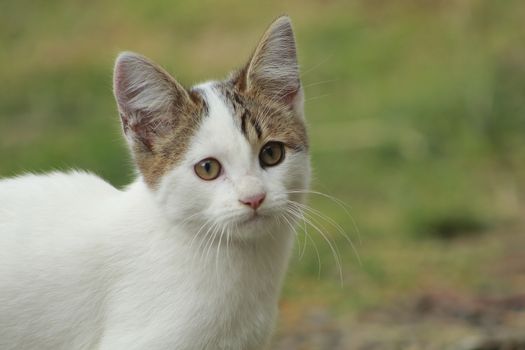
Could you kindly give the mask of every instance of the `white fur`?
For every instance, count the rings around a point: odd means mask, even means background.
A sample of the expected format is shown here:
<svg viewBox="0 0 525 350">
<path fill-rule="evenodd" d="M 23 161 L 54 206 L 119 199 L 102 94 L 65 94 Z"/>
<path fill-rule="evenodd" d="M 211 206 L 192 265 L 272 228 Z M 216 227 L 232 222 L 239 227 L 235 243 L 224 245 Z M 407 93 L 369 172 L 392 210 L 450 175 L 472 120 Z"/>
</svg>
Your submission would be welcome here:
<svg viewBox="0 0 525 350">
<path fill-rule="evenodd" d="M 209 84 L 199 86 L 206 97 L 209 110 L 182 161 L 162 178 L 158 190 L 152 192 L 140 178 L 124 190 L 117 190 L 96 176 L 78 172 L 29 175 L 0 181 L 0 349 L 153 349 L 262 349 L 270 338 L 276 314 L 277 299 L 293 240 L 291 229 L 275 218 L 286 208 L 287 191 L 307 188 L 310 173 L 307 153 L 289 152 L 281 165 L 263 170 L 259 165 L 257 157 L 259 151 L 250 145 L 235 125 L 228 109 Z M 194 174 L 193 165 L 205 157 L 214 157 L 223 164 L 223 174 L 214 181 L 203 181 Z M 258 191 L 266 191 L 266 198 L 260 209 L 260 217 L 246 222 L 252 215 L 252 210 L 238 201 Z M 213 227 L 221 227 L 212 238 Z"/>
</svg>

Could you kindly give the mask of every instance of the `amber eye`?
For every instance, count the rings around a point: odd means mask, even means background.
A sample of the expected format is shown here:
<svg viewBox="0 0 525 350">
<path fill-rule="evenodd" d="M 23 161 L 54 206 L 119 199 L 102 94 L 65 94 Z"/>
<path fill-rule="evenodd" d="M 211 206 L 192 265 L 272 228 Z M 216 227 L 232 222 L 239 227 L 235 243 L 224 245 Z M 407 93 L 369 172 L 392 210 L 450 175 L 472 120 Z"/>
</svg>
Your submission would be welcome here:
<svg viewBox="0 0 525 350">
<path fill-rule="evenodd" d="M 198 162 L 194 167 L 195 173 L 202 179 L 208 181 L 216 179 L 220 175 L 221 169 L 221 164 L 216 159 L 212 158 L 207 158 Z"/>
<path fill-rule="evenodd" d="M 274 141 L 272 141 L 265 144 L 262 148 L 259 155 L 259 159 L 262 167 L 274 166 L 280 163 L 284 159 L 285 151 L 283 143 Z"/>
</svg>

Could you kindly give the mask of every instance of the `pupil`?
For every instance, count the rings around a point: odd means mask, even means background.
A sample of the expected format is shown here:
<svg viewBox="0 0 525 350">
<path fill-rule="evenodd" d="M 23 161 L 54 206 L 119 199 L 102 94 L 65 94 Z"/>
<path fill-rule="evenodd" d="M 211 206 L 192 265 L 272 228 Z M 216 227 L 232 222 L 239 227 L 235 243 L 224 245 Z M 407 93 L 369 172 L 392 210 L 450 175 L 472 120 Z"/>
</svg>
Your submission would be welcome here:
<svg viewBox="0 0 525 350">
<path fill-rule="evenodd" d="M 270 158 L 274 158 L 274 153 L 272 148 L 270 147 L 268 147 L 266 152 Z"/>
<path fill-rule="evenodd" d="M 205 162 L 204 167 L 205 171 L 208 173 L 210 172 L 211 168 L 211 162 Z"/>
</svg>

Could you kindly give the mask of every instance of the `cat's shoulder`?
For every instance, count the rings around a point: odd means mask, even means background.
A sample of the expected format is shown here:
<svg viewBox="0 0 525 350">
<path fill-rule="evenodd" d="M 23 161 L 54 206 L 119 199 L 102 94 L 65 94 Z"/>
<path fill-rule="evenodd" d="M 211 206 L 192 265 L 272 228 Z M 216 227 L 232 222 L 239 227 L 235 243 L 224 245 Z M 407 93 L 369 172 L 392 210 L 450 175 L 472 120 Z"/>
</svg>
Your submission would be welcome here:
<svg viewBox="0 0 525 350">
<path fill-rule="evenodd" d="M 85 171 L 75 170 L 64 172 L 55 171 L 43 174 L 26 173 L 12 178 L 0 179 L 0 194 L 5 195 L 26 193 L 35 196 L 42 194 L 76 193 L 78 195 L 84 194 L 93 195 L 107 193 L 113 193 L 118 190 L 100 177 L 94 174 Z"/>
</svg>

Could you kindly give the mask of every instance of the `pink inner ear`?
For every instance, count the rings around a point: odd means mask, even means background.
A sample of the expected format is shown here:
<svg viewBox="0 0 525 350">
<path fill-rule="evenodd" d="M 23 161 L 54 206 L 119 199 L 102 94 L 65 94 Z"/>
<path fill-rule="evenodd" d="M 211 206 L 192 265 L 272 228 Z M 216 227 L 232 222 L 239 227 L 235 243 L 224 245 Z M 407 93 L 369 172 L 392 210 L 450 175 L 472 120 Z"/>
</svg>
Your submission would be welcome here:
<svg viewBox="0 0 525 350">
<path fill-rule="evenodd" d="M 173 127 L 173 121 L 169 112 L 175 103 L 182 105 L 186 102 L 187 95 L 182 87 L 164 70 L 142 56 L 131 53 L 122 53 L 117 59 L 114 71 L 114 93 L 118 106 L 124 132 L 129 140 L 144 146 L 147 150 L 152 150 L 155 138 L 164 131 Z"/>
<path fill-rule="evenodd" d="M 120 112 L 119 113 L 120 117 L 122 122 L 123 130 L 126 134 L 127 133 L 130 127 L 129 126 L 129 119 L 124 113 Z"/>
<path fill-rule="evenodd" d="M 298 93 L 299 89 L 298 88 L 284 95 L 283 99 L 282 99 L 284 103 L 288 104 L 286 105 L 291 105 L 293 104 Z"/>
</svg>

